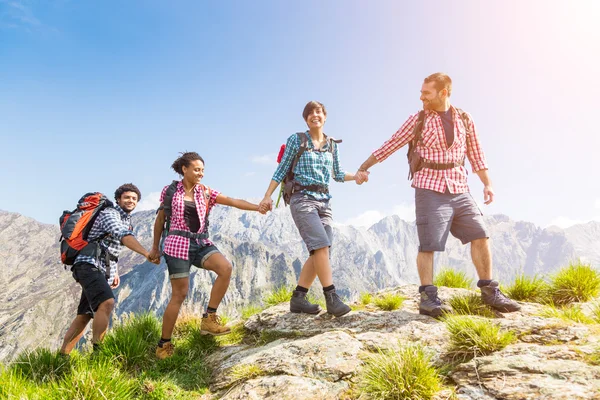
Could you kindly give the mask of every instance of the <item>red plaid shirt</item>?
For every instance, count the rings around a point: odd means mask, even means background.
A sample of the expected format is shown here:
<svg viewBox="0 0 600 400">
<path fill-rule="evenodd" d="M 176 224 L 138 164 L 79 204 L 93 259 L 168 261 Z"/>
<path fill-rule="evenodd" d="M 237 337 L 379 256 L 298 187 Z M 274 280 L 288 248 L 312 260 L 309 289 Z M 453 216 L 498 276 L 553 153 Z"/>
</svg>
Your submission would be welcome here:
<svg viewBox="0 0 600 400">
<path fill-rule="evenodd" d="M 196 185 L 194 189 L 194 197 L 200 223 L 199 233 L 204 230 L 205 220 L 206 214 L 216 205 L 216 199 L 220 192 L 201 185 Z M 170 226 L 170 230 L 174 230 L 191 231 L 185 222 L 184 213 L 185 206 L 184 201 L 185 192 L 182 182 L 179 182 L 176 190 L 173 196 L 172 207 L 172 213 Z M 185 260 L 189 259 L 189 247 L 191 239 L 176 235 L 170 235 L 165 238 L 163 252 L 173 257 Z M 162 191 L 160 199 L 161 204 L 163 203 L 166 191 L 169 186 L 165 186 Z M 208 189 L 209 196 L 208 205 L 204 192 L 204 188 Z M 207 239 L 203 240 L 204 245 L 212 245 L 213 243 Z"/>
<path fill-rule="evenodd" d="M 462 119 L 454 107 L 450 107 L 453 111 L 454 133 L 454 141 L 448 149 L 441 117 L 435 111 L 427 110 L 424 123 L 421 140 L 416 148 L 423 159 L 436 163 L 461 163 L 466 154 L 474 172 L 488 168 L 473 121 L 469 117 L 471 134 L 467 135 Z M 412 187 L 432 190 L 443 193 L 448 189 L 452 194 L 469 192 L 467 181 L 467 171 L 464 165 L 450 169 L 444 170 L 434 170 L 425 168 L 415 173 L 412 183 Z M 414 128 L 418 118 L 418 113 L 410 116 L 398 131 L 378 149 L 372 154 L 379 162 L 383 161 L 414 138 Z"/>
</svg>

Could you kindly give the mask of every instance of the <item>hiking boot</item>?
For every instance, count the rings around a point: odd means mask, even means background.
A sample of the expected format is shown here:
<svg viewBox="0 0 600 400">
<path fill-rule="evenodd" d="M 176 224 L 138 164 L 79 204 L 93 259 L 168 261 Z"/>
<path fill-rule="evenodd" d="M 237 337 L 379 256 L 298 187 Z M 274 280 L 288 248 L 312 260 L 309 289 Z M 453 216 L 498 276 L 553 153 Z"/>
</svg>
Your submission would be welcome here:
<svg viewBox="0 0 600 400">
<path fill-rule="evenodd" d="M 290 301 L 290 311 L 293 313 L 297 313 L 318 314 L 321 310 L 320 305 L 310 303 L 306 297 L 307 293 L 299 291 L 294 290 L 292 297 Z"/>
<path fill-rule="evenodd" d="M 518 303 L 510 299 L 500 291 L 498 281 L 493 280 L 489 285 L 480 288 L 481 292 L 481 298 L 483 303 L 501 312 L 513 312 L 518 311 L 522 308 Z"/>
<path fill-rule="evenodd" d="M 336 317 L 340 317 L 350 312 L 351 308 L 347 305 L 343 303 L 339 296 L 337 294 L 335 288 L 326 292 L 324 292 L 326 303 L 327 312 L 335 316 Z"/>
<path fill-rule="evenodd" d="M 438 296 L 438 287 L 431 285 L 426 287 L 422 293 L 421 291 L 421 300 L 419 306 L 419 313 L 423 315 L 427 315 L 436 318 L 441 317 L 444 313 L 448 313 L 452 312 L 452 308 L 442 303 L 441 299 Z"/>
<path fill-rule="evenodd" d="M 157 358 L 162 359 L 164 359 L 172 356 L 174 352 L 174 345 L 170 342 L 166 342 L 161 346 L 163 347 L 157 346 L 156 350 L 156 354 Z"/>
<path fill-rule="evenodd" d="M 201 323 L 201 329 L 200 333 L 204 335 L 210 335 L 217 336 L 229 334 L 231 332 L 230 328 L 225 326 L 222 322 L 220 318 L 214 313 L 207 313 L 208 317 L 203 317 Z"/>
</svg>

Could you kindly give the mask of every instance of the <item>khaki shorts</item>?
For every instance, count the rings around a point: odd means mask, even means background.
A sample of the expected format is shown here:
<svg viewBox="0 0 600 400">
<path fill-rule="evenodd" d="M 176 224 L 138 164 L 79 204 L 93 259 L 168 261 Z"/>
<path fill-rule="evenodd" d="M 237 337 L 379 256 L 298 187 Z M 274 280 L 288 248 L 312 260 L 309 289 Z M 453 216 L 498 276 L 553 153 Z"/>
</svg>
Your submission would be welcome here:
<svg viewBox="0 0 600 400">
<path fill-rule="evenodd" d="M 305 243 L 310 254 L 319 249 L 331 246 L 333 238 L 332 221 L 332 213 L 330 205 L 330 200 L 315 200 L 312 196 L 299 192 L 295 192 L 290 199 L 290 207 L 292 216 L 302 238 Z"/>
<path fill-rule="evenodd" d="M 452 194 L 448 192 L 442 193 L 425 189 L 415 188 L 416 221 L 419 240 L 419 251 L 423 252 L 438 251 L 444 251 L 449 232 L 460 240 L 464 245 L 476 239 L 489 237 L 483 218 L 483 214 L 470 193 Z"/>
</svg>

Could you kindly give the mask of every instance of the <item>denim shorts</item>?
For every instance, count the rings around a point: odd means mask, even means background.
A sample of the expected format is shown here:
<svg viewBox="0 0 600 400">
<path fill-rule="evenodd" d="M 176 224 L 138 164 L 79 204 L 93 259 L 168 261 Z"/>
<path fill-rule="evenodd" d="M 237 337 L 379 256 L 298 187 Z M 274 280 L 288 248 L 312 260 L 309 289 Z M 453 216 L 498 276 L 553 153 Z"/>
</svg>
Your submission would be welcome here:
<svg viewBox="0 0 600 400">
<path fill-rule="evenodd" d="M 104 272 L 92 264 L 86 263 L 76 263 L 71 269 L 73 277 L 82 286 L 82 292 L 77 311 L 77 315 L 87 315 L 93 318 L 100 304 L 109 299 L 114 299 L 114 294 L 108 283 Z"/>
<path fill-rule="evenodd" d="M 168 269 L 170 279 L 184 278 L 189 277 L 192 264 L 198 268 L 203 268 L 205 261 L 212 255 L 220 252 L 215 245 L 199 245 L 196 240 L 190 239 L 189 253 L 188 260 L 184 260 L 179 258 L 173 257 L 167 254 L 164 254 Z"/>
<path fill-rule="evenodd" d="M 465 244 L 477 239 L 489 237 L 481 211 L 470 193 L 452 194 L 448 192 L 442 193 L 425 189 L 415 188 L 416 221 L 419 240 L 419 251 L 427 252 L 432 251 L 444 251 L 449 232 Z"/>
<path fill-rule="evenodd" d="M 330 200 L 315 200 L 312 196 L 299 192 L 295 192 L 290 199 L 290 207 L 292 216 L 302 238 L 305 243 L 310 254 L 319 249 L 326 247 L 331 247 L 333 238 L 332 221 L 332 213 L 330 205 Z"/>
</svg>

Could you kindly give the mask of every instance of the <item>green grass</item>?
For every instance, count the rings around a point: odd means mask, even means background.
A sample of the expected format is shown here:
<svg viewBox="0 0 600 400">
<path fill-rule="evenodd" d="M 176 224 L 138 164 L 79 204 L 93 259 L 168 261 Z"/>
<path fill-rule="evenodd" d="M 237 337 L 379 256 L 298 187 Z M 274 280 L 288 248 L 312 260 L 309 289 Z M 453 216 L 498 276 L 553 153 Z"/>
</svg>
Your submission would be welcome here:
<svg viewBox="0 0 600 400">
<path fill-rule="evenodd" d="M 282 303 L 289 302 L 292 296 L 293 288 L 289 286 L 281 286 L 275 290 L 266 294 L 263 298 L 263 303 L 268 307 L 274 306 Z"/>
<path fill-rule="evenodd" d="M 589 265 L 580 263 L 572 263 L 568 266 L 563 268 L 551 277 L 549 290 L 553 304 L 564 305 L 576 302 L 586 302 L 600 295 L 600 273 Z"/>
<path fill-rule="evenodd" d="M 40 348 L 30 352 L 25 352 L 21 354 L 13 361 L 12 366 L 13 370 L 24 378 L 28 379 L 38 384 L 41 384 L 57 380 L 64 376 L 70 369 L 69 361 L 65 357 L 60 355 L 57 351 L 51 351 L 45 348 Z"/>
<path fill-rule="evenodd" d="M 600 366 L 600 347 L 598 347 L 590 354 L 585 356 L 585 361 L 589 364 L 597 366 Z"/>
<path fill-rule="evenodd" d="M 231 368 L 230 373 L 231 380 L 230 385 L 235 385 L 265 374 L 265 371 L 262 370 L 261 367 L 255 364 L 240 364 L 242 365 L 237 365 Z"/>
<path fill-rule="evenodd" d="M 392 311 L 398 309 L 402 304 L 405 298 L 399 295 L 390 293 L 385 293 L 385 294 L 378 296 L 374 298 L 373 303 L 379 308 L 386 311 Z"/>
<path fill-rule="evenodd" d="M 519 301 L 523 301 L 543 303 L 548 301 L 549 295 L 549 285 L 545 280 L 537 276 L 530 277 L 523 274 L 520 274 L 511 285 L 505 288 L 504 291 L 509 298 Z"/>
<path fill-rule="evenodd" d="M 119 369 L 118 363 L 113 360 L 106 358 L 93 360 L 85 359 L 78 360 L 72 367 L 71 372 L 63 377 L 60 381 L 52 383 L 52 392 L 64 399 L 81 399 L 92 400 L 121 399 L 126 400 L 135 398 L 136 388 L 136 381 L 127 376 L 125 372 Z"/>
<path fill-rule="evenodd" d="M 372 294 L 367 292 L 364 292 L 360 294 L 360 304 L 365 305 L 371 304 L 373 301 L 373 296 Z"/>
<path fill-rule="evenodd" d="M 256 346 L 261 346 L 282 338 L 295 338 L 302 337 L 302 333 L 294 331 L 292 332 L 283 332 L 271 330 L 263 330 L 255 341 Z"/>
<path fill-rule="evenodd" d="M 128 370 L 144 368 L 154 363 L 154 352 L 157 343 L 160 338 L 160 323 L 152 314 L 142 314 L 137 316 L 126 318 L 121 324 L 114 327 L 106 336 L 100 348 L 100 354 L 107 357 L 116 359 Z"/>
<path fill-rule="evenodd" d="M 548 305 L 540 312 L 540 316 L 547 318 L 558 318 L 564 321 L 569 321 L 586 324 L 592 324 L 596 322 L 591 318 L 585 315 L 580 305 L 571 304 L 567 306 L 562 306 Z"/>
<path fill-rule="evenodd" d="M 73 352 L 68 360 L 51 351 L 41 348 L 35 351 L 22 353 L 7 367 L 0 366 L 0 399 L 92 399 L 194 399 L 207 392 L 212 372 L 205 364 L 205 357 L 219 347 L 239 340 L 237 325 L 230 337 L 223 336 L 217 339 L 211 336 L 200 335 L 199 318 L 189 316 L 178 323 L 177 335 L 172 338 L 176 348 L 174 356 L 164 360 L 157 360 L 154 355 L 156 343 L 160 335 L 160 323 L 154 316 L 146 314 L 127 318 L 108 332 L 99 351 L 92 353 Z"/>
<path fill-rule="evenodd" d="M 462 315 L 454 315 L 445 317 L 444 322 L 451 336 L 448 354 L 454 360 L 458 360 L 465 361 L 478 356 L 487 355 L 504 348 L 508 345 L 516 341 L 516 337 L 512 332 L 503 330 L 497 325 L 486 319 Z"/>
<path fill-rule="evenodd" d="M 380 350 L 376 353 L 368 356 L 358 378 L 358 388 L 370 399 L 422 400 L 431 399 L 441 389 L 441 379 L 437 371 L 432 365 L 429 357 L 420 345 L 410 344 L 403 346 L 398 350 L 388 351 Z"/>
<path fill-rule="evenodd" d="M 247 320 L 254 315 L 255 315 L 263 311 L 263 307 L 259 306 L 261 305 L 250 304 L 242 308 L 241 313 L 241 317 L 243 321 Z"/>
<path fill-rule="evenodd" d="M 479 293 L 469 293 L 471 294 L 457 295 L 450 298 L 449 303 L 453 310 L 454 314 L 461 315 L 475 315 L 490 318 L 495 318 L 495 313 L 491 309 L 482 302 L 481 297 Z"/>
<path fill-rule="evenodd" d="M 448 268 L 442 268 L 434 278 L 433 284 L 437 286 L 443 286 L 451 288 L 458 288 L 471 289 L 474 281 L 466 276 L 465 272 L 461 271 L 456 271 L 452 269 Z"/>
</svg>

